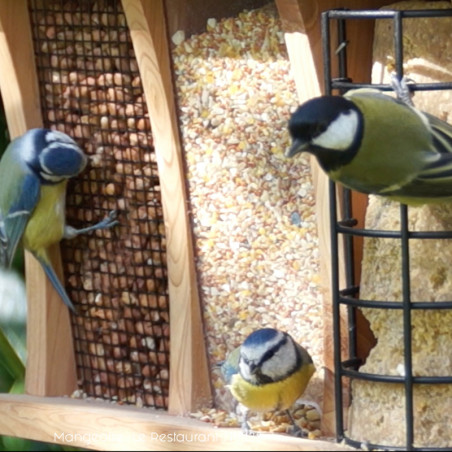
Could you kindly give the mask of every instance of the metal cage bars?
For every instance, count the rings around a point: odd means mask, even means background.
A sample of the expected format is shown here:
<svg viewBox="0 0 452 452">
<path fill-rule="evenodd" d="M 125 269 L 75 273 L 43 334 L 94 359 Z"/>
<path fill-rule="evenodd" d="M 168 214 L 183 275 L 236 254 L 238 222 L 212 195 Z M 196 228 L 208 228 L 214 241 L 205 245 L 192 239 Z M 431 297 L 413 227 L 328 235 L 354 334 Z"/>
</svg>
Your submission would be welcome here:
<svg viewBox="0 0 452 452">
<path fill-rule="evenodd" d="M 403 383 L 405 396 L 406 438 L 405 447 L 391 446 L 365 443 L 369 449 L 412 450 L 448 450 L 444 448 L 414 447 L 414 430 L 413 393 L 414 384 L 452 384 L 452 376 L 413 376 L 412 361 L 411 312 L 415 309 L 452 309 L 452 301 L 422 302 L 412 303 L 410 289 L 410 263 L 409 244 L 411 239 L 452 239 L 452 231 L 410 231 L 408 225 L 408 207 L 400 203 L 400 230 L 373 230 L 355 227 L 357 222 L 352 218 L 350 190 L 343 188 L 343 219 L 339 220 L 336 196 L 336 184 L 330 180 L 329 184 L 331 247 L 333 322 L 336 422 L 336 439 L 358 448 L 363 444 L 347 436 L 345 432 L 344 423 L 342 384 L 344 377 L 384 383 Z M 354 83 L 347 76 L 347 54 L 346 23 L 347 19 L 392 19 L 394 24 L 394 47 L 396 71 L 399 79 L 403 77 L 403 18 L 452 17 L 452 8 L 441 10 L 378 10 L 332 10 L 322 13 L 321 24 L 324 70 L 325 94 L 331 94 L 334 89 L 342 93 L 352 88 L 370 87 L 386 91 L 392 91 L 391 85 Z M 356 351 L 356 327 L 355 314 L 357 308 L 397 309 L 403 311 L 403 331 L 405 375 L 401 376 L 366 373 L 357 370 L 359 363 Z M 400 239 L 401 255 L 402 301 L 374 301 L 357 298 L 359 286 L 355 284 L 353 277 L 353 237 L 366 237 L 391 238 Z M 341 351 L 340 305 L 347 306 L 348 321 L 349 359 L 342 360 Z M 332 78 L 330 21 L 337 20 L 338 45 L 336 49 L 339 77 Z M 426 83 L 409 85 L 415 91 L 422 91 L 452 89 L 452 82 L 445 83 Z M 343 236 L 345 265 L 345 288 L 340 289 L 339 258 L 339 236 Z"/>
</svg>

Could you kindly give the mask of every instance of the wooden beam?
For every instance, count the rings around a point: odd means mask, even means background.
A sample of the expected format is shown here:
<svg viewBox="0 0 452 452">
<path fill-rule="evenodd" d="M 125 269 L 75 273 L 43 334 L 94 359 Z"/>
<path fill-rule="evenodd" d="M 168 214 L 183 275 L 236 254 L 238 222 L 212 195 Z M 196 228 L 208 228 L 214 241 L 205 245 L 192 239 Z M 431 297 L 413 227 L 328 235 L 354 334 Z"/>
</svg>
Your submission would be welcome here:
<svg viewBox="0 0 452 452">
<path fill-rule="evenodd" d="M 173 414 L 183 414 L 202 406 L 210 406 L 212 399 L 206 349 L 203 333 L 202 317 L 197 284 L 192 237 L 189 219 L 185 178 L 173 87 L 169 52 L 165 24 L 165 19 L 162 0 L 123 0 L 123 5 L 137 59 L 149 112 L 157 160 L 162 193 L 163 211 L 166 229 L 170 306 L 170 369 L 169 412 Z"/>
<path fill-rule="evenodd" d="M 59 395 L 70 394 L 76 387 L 76 373 L 69 313 L 37 261 L 27 251 L 26 256 L 26 273 L 28 308 L 27 321 L 27 360 L 25 389 L 28 393 L 36 395 Z M 42 123 L 38 85 L 28 9 L 28 2 L 24 0 L 1 0 L 0 6 L 0 90 L 2 95 L 10 137 L 14 138 L 35 127 L 42 127 Z M 51 250 L 53 264 L 60 277 L 62 276 L 61 260 L 58 245 Z"/>
<path fill-rule="evenodd" d="M 21 437 L 28 439 L 71 446 L 101 450 L 145 450 L 162 451 L 183 450 L 188 451 L 213 450 L 236 451 L 244 450 L 313 451 L 344 451 L 353 449 L 328 441 L 301 439 L 279 434 L 259 434 L 255 436 L 244 435 L 238 428 L 216 428 L 211 424 L 188 418 L 171 416 L 164 412 L 148 409 L 114 405 L 108 402 L 62 398 L 45 398 L 0 394 L 0 434 Z"/>
</svg>

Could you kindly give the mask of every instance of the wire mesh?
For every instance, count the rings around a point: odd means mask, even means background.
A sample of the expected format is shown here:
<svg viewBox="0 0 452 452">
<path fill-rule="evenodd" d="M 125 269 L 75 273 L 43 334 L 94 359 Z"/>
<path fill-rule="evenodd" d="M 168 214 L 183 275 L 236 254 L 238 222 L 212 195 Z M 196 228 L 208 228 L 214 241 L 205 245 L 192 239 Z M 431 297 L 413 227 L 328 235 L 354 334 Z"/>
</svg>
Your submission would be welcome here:
<svg viewBox="0 0 452 452">
<path fill-rule="evenodd" d="M 398 383 L 403 385 L 405 409 L 405 446 L 367 443 L 364 446 L 369 449 L 388 450 L 450 450 L 448 448 L 417 446 L 414 428 L 414 419 L 415 413 L 413 403 L 414 389 L 416 385 L 452 385 L 452 375 L 436 376 L 418 375 L 413 371 L 412 330 L 412 313 L 417 310 L 452 310 L 452 301 L 415 301 L 411 300 L 410 279 L 410 242 L 414 239 L 452 239 L 452 231 L 412 231 L 409 226 L 407 205 L 400 204 L 400 230 L 375 230 L 356 227 L 357 221 L 353 218 L 350 203 L 350 189 L 340 189 L 330 180 L 329 196 L 330 200 L 332 260 L 332 284 L 335 390 L 336 418 L 336 430 L 337 440 L 359 448 L 363 445 L 361 440 L 352 437 L 346 427 L 343 388 L 350 386 L 349 382 L 354 380 L 391 384 Z M 342 94 L 349 89 L 370 87 L 388 91 L 393 90 L 390 85 L 355 83 L 347 76 L 347 44 L 346 25 L 349 20 L 373 20 L 388 19 L 393 21 L 393 36 L 396 74 L 400 79 L 403 75 L 404 49 L 403 20 L 430 17 L 452 17 L 452 9 L 441 10 L 413 10 L 409 11 L 387 10 L 374 11 L 370 10 L 334 10 L 323 12 L 321 20 L 325 85 L 325 94 L 331 94 L 336 91 Z M 357 356 L 357 336 L 356 313 L 358 308 L 372 308 L 397 311 L 402 313 L 404 361 L 404 371 L 402 375 L 392 375 L 369 373 L 358 370 L 363 361 Z M 400 300 L 368 300 L 360 298 L 360 287 L 354 280 L 354 268 L 360 263 L 354 262 L 353 237 L 376 237 L 398 239 L 401 255 L 401 269 L 402 291 Z M 413 83 L 412 87 L 413 91 L 423 91 L 452 89 L 452 83 Z M 345 285 L 341 287 L 339 264 L 339 248 L 344 242 L 345 278 Z M 341 333 L 341 309 L 346 309 L 348 314 L 347 335 Z M 347 349 L 341 344 L 344 340 L 348 343 L 348 356 L 344 356 L 341 350 Z M 342 209 L 337 205 L 337 194 L 343 198 Z M 336 25 L 337 35 L 332 36 L 332 22 Z M 336 63 L 337 77 L 333 77 L 334 63 Z M 338 62 L 333 62 L 333 55 L 337 55 Z M 367 425 L 367 429 L 372 429 L 372 425 Z M 394 429 L 400 428 L 394 423 Z"/>
<path fill-rule="evenodd" d="M 119 0 L 61 0 L 49 1 L 29 0 L 29 7 L 40 91 L 42 113 L 45 127 L 60 130 L 74 138 L 90 157 L 87 169 L 68 186 L 67 205 L 67 223 L 77 228 L 102 220 L 112 209 L 118 212 L 119 226 L 62 242 L 62 252 L 66 288 L 79 313 L 71 315 L 79 386 L 84 395 L 141 406 L 166 409 L 168 405 L 169 367 L 169 307 L 165 235 L 158 173 L 150 123 L 140 77 L 125 16 Z"/>
</svg>

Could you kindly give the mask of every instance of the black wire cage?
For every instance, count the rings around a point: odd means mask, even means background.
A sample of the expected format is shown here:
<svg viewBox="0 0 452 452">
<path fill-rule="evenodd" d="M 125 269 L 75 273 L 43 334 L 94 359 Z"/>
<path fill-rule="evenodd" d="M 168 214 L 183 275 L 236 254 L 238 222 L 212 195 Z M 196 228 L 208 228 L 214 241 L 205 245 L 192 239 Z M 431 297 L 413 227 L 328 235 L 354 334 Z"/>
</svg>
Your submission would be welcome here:
<svg viewBox="0 0 452 452">
<path fill-rule="evenodd" d="M 417 436 L 417 425 L 428 410 L 428 406 L 420 407 L 416 395 L 417 388 L 430 386 L 441 392 L 452 389 L 452 369 L 446 375 L 437 375 L 436 371 L 421 373 L 413 363 L 413 336 L 416 332 L 412 318 L 419 313 L 429 312 L 441 317 L 452 310 L 452 292 L 447 300 L 412 300 L 411 246 L 415 240 L 431 243 L 434 239 L 445 243 L 452 238 L 452 228 L 441 230 L 413 230 L 409 215 L 411 208 L 403 204 L 398 205 L 398 229 L 371 229 L 367 227 L 358 227 L 352 211 L 351 191 L 338 186 L 330 180 L 331 246 L 333 320 L 335 383 L 336 427 L 337 440 L 358 448 L 364 446 L 370 449 L 411 450 L 449 450 L 452 445 L 452 430 L 440 432 L 444 440 L 439 447 L 431 443 L 425 445 Z M 399 80 L 404 76 L 404 26 L 407 19 L 413 20 L 431 18 L 452 17 L 452 9 L 416 10 L 341 10 L 324 11 L 321 18 L 325 88 L 325 94 L 342 94 L 350 89 L 370 87 L 386 91 L 392 91 L 391 84 L 374 84 L 355 82 L 347 77 L 347 23 L 351 20 L 384 20 L 392 22 L 393 34 L 394 69 Z M 403 412 L 402 426 L 395 414 L 388 413 L 393 429 L 401 429 L 403 442 L 391 443 L 391 434 L 377 442 L 355 435 L 346 421 L 349 408 L 345 406 L 344 387 L 351 389 L 351 406 L 357 400 L 352 386 L 356 381 L 376 385 L 380 384 L 393 391 L 393 398 L 402 398 Z M 400 322 L 393 327 L 401 326 L 401 346 L 403 354 L 401 367 L 394 373 L 366 372 L 362 367 L 366 359 L 358 354 L 359 341 L 357 315 L 359 311 L 365 312 L 369 308 L 401 316 Z M 355 281 L 356 267 L 360 264 L 355 257 L 354 248 L 356 240 L 391 239 L 392 247 L 399 255 L 400 299 L 367 299 L 363 296 L 359 281 Z M 452 82 L 418 83 L 413 82 L 410 86 L 413 91 L 452 90 Z M 345 310 L 348 324 L 347 332 L 341 330 L 341 317 Z M 340 270 L 340 256 L 343 251 L 345 275 Z M 435 431 L 435 424 L 428 421 L 425 428 Z M 369 433 L 377 426 L 367 423 L 366 427 Z M 343 356 L 344 342 L 348 356 Z M 388 350 L 388 359 L 392 351 Z M 452 407 L 452 397 L 449 402 Z M 441 446 L 448 443 L 448 447 Z"/>
</svg>

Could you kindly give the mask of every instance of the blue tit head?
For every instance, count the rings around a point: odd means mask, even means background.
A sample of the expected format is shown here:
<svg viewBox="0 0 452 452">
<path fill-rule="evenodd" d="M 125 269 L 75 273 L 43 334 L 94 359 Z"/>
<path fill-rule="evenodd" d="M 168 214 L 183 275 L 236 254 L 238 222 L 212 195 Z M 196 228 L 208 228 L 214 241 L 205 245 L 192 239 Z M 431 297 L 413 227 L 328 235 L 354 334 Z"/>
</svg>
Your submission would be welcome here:
<svg viewBox="0 0 452 452">
<path fill-rule="evenodd" d="M 328 171 L 338 166 L 345 164 L 355 156 L 361 142 L 363 134 L 363 121 L 362 114 L 353 102 L 341 96 L 321 96 L 310 100 L 299 106 L 297 110 L 291 115 L 288 126 L 289 132 L 293 143 L 286 153 L 287 158 L 304 151 L 310 152 L 318 157 L 320 164 L 324 161 L 328 161 L 329 167 L 324 169 Z"/>
<path fill-rule="evenodd" d="M 40 128 L 36 128 L 28 131 L 13 142 L 13 148 L 17 158 L 40 179 L 41 183 L 46 184 L 53 184 L 78 175 L 85 167 L 87 163 L 87 157 L 75 141 L 63 132 Z"/>
<path fill-rule="evenodd" d="M 255 331 L 248 336 L 240 347 L 239 372 L 244 380 L 254 385 L 261 385 L 281 381 L 298 370 L 303 363 L 303 359 L 297 345 L 290 335 L 284 332 L 271 328 L 264 328 Z"/>
</svg>

